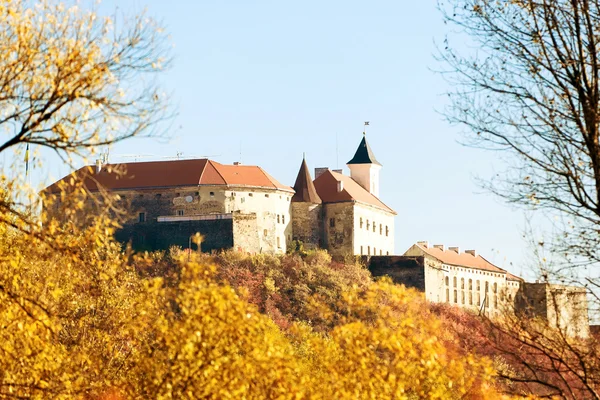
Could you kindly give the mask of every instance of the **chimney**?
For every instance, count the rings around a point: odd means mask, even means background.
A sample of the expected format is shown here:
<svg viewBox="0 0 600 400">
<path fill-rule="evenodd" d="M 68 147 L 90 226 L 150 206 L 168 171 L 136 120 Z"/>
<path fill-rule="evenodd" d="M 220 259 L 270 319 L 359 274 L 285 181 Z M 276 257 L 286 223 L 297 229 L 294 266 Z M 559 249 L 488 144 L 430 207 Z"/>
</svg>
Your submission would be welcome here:
<svg viewBox="0 0 600 400">
<path fill-rule="evenodd" d="M 457 254 L 461 254 L 460 247 L 448 247 L 448 250 L 456 252 Z"/>
<path fill-rule="evenodd" d="M 421 246 L 425 248 L 428 248 L 429 246 L 429 242 L 427 241 L 419 241 L 418 240 L 417 245 Z"/>
<path fill-rule="evenodd" d="M 237 166 L 242 165 L 240 164 L 242 163 L 237 161 L 232 164 L 235 166 Z"/>
<path fill-rule="evenodd" d="M 338 181 L 337 184 L 337 191 L 338 193 L 343 191 L 344 189 L 343 181 Z"/>
<path fill-rule="evenodd" d="M 325 172 L 330 169 L 327 167 L 319 167 L 315 168 L 315 178 L 313 179 L 316 179 Z"/>
<path fill-rule="evenodd" d="M 471 254 L 472 256 L 477 257 L 477 251 L 475 250 L 465 250 L 465 253 Z"/>
<path fill-rule="evenodd" d="M 441 244 L 437 244 L 432 247 L 442 250 L 440 251 L 445 251 L 445 245 Z"/>
<path fill-rule="evenodd" d="M 102 159 L 96 159 L 96 173 L 100 173 L 102 169 Z"/>
<path fill-rule="evenodd" d="M 331 171 L 341 174 L 343 174 L 343 170 L 341 169 L 334 169 Z"/>
</svg>

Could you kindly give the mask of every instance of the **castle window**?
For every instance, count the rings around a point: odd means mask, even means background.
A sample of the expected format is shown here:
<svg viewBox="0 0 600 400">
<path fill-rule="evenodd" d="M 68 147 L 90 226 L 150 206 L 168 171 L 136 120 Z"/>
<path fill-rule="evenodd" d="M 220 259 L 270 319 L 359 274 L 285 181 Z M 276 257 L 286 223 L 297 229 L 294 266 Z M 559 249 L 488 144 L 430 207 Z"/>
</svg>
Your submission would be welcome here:
<svg viewBox="0 0 600 400">
<path fill-rule="evenodd" d="M 214 197 L 215 193 L 214 195 L 214 192 L 210 192 L 210 197 Z"/>
<path fill-rule="evenodd" d="M 265 194 L 265 198 L 269 198 L 269 194 Z"/>
<path fill-rule="evenodd" d="M 360 229 L 364 228 L 363 227 L 363 219 L 364 218 L 360 217 Z"/>
<path fill-rule="evenodd" d="M 449 286 L 449 278 L 447 275 L 445 278 L 445 282 L 446 286 Z"/>
<path fill-rule="evenodd" d="M 281 248 L 280 239 L 280 237 L 278 237 L 276 238 L 277 242 L 277 247 L 280 248 Z"/>
<path fill-rule="evenodd" d="M 389 236 L 389 228 L 390 227 L 386 226 L 386 237 Z"/>
<path fill-rule="evenodd" d="M 456 289 L 457 285 L 457 277 L 453 277 L 453 287 L 455 287 Z"/>
<path fill-rule="evenodd" d="M 495 281 L 493 284 L 493 293 L 497 293 L 497 284 Z"/>
<path fill-rule="evenodd" d="M 249 193 L 249 195 L 248 193 L 249 197 L 253 197 L 253 193 Z"/>
<path fill-rule="evenodd" d="M 464 289 L 464 282 L 465 284 L 464 278 L 461 278 L 461 289 Z"/>
<path fill-rule="evenodd" d="M 373 255 L 377 255 L 377 252 L 375 246 L 373 249 Z"/>
<path fill-rule="evenodd" d="M 373 232 L 377 231 L 376 230 L 376 224 L 377 223 L 373 222 Z"/>
<path fill-rule="evenodd" d="M 480 291 L 480 282 L 478 279 L 476 282 L 476 290 L 479 291 Z M 479 303 L 479 300 L 478 301 Z"/>
<path fill-rule="evenodd" d="M 282 215 L 282 223 L 285 224 L 285 215 Z"/>
<path fill-rule="evenodd" d="M 241 203 L 245 203 L 245 199 L 243 196 L 240 201 Z"/>
<path fill-rule="evenodd" d="M 489 308 L 489 297 L 487 294 L 485 297 L 485 306 Z"/>
<path fill-rule="evenodd" d="M 277 218 L 277 223 L 280 223 L 280 216 L 278 213 Z"/>
<path fill-rule="evenodd" d="M 379 232 L 381 236 L 383 233 L 383 227 L 381 223 L 380 225 L 380 232 Z"/>
<path fill-rule="evenodd" d="M 367 255 L 370 255 L 370 246 L 367 246 Z"/>
<path fill-rule="evenodd" d="M 363 255 L 363 247 L 361 244 L 360 249 L 360 254 Z"/>
<path fill-rule="evenodd" d="M 184 214 L 184 210 L 177 210 L 177 215 L 179 216 L 183 216 Z"/>
<path fill-rule="evenodd" d="M 145 212 L 140 212 L 138 215 L 138 222 L 140 222 L 141 223 L 146 221 L 146 216 Z"/>
<path fill-rule="evenodd" d="M 450 300 L 449 288 L 446 288 L 446 302 L 448 302 L 449 304 Z"/>
<path fill-rule="evenodd" d="M 498 296 L 494 295 L 494 301 L 493 305 L 494 303 L 494 308 L 497 308 L 498 306 L 498 302 L 497 297 Z"/>
<path fill-rule="evenodd" d="M 465 292 L 463 291 L 461 291 L 461 304 L 463 304 L 464 306 L 465 302 Z"/>
<path fill-rule="evenodd" d="M 368 218 L 366 221 L 366 229 L 369 230 L 370 228 L 370 224 Z"/>
<path fill-rule="evenodd" d="M 264 228 L 263 233 L 265 237 L 268 236 L 268 231 L 269 230 L 265 229 Z"/>
<path fill-rule="evenodd" d="M 489 292 L 489 283 L 487 280 L 485 283 L 485 291 L 486 293 Z"/>
<path fill-rule="evenodd" d="M 480 294 L 478 291 L 477 296 L 477 306 L 479 307 L 481 305 L 481 301 Z"/>
<path fill-rule="evenodd" d="M 387 250 L 386 255 L 389 255 L 389 251 L 388 252 Z"/>
<path fill-rule="evenodd" d="M 380 250 L 380 255 L 383 255 L 381 248 Z"/>
<path fill-rule="evenodd" d="M 468 288 L 469 290 L 473 290 L 472 279 L 469 279 L 468 284 Z"/>
<path fill-rule="evenodd" d="M 331 228 L 335 227 L 335 218 L 330 218 L 329 221 L 329 225 Z"/>
<path fill-rule="evenodd" d="M 457 304 L 458 302 L 458 298 L 457 291 L 455 288 L 453 295 L 454 293 L 454 303 Z"/>
<path fill-rule="evenodd" d="M 200 196 L 200 192 L 198 191 L 196 191 L 195 194 L 195 196 Z"/>
<path fill-rule="evenodd" d="M 469 292 L 469 305 L 473 305 L 473 296 L 472 292 Z"/>
</svg>

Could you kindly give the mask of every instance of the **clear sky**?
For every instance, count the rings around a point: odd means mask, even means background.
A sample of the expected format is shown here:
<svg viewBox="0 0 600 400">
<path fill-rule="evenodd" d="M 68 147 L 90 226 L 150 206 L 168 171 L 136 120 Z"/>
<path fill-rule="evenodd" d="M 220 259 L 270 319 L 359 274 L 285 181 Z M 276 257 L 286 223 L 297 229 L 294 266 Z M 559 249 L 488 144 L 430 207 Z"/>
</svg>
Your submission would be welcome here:
<svg viewBox="0 0 600 400">
<path fill-rule="evenodd" d="M 524 223 L 523 213 L 509 208 L 491 195 L 482 193 L 474 181 L 475 176 L 488 177 L 503 166 L 494 159 L 498 154 L 460 146 L 460 128 L 449 126 L 438 112 L 444 108 L 447 85 L 433 70 L 439 67 L 434 58 L 436 40 L 440 43 L 449 27 L 443 24 L 434 0 L 418 1 L 376 0 L 283 1 L 199 0 L 104 0 L 101 10 L 110 10 L 117 6 L 127 12 L 147 8 L 150 15 L 162 21 L 175 47 L 173 68 L 163 76 L 167 91 L 172 92 L 178 115 L 172 125 L 170 141 L 147 139 L 124 142 L 111 150 L 111 161 L 133 161 L 118 156 L 122 154 L 153 155 L 145 160 L 177 155 L 208 157 L 222 163 L 242 162 L 261 166 L 282 183 L 293 185 L 304 152 L 310 167 L 342 167 L 353 155 L 361 139 L 364 121 L 370 121 L 366 137 L 382 166 L 380 198 L 399 213 L 396 219 L 396 252 L 400 254 L 416 241 L 423 240 L 479 251 L 483 256 L 514 273 L 526 275 L 527 247 L 521 236 Z M 64 166 L 53 165 L 47 168 L 48 178 L 58 178 L 69 172 Z"/>
</svg>

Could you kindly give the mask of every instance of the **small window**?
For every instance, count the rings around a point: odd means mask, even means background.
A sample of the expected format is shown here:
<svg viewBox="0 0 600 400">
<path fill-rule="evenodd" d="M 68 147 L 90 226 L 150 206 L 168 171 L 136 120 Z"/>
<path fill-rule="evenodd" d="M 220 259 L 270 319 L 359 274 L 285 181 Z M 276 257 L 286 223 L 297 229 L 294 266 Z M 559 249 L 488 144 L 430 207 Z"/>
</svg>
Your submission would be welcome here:
<svg viewBox="0 0 600 400">
<path fill-rule="evenodd" d="M 461 291 L 461 304 L 463 304 L 464 306 L 465 302 L 465 292 L 463 291 Z"/>
<path fill-rule="evenodd" d="M 380 255 L 383 255 L 383 253 L 381 249 L 380 250 Z"/>
<path fill-rule="evenodd" d="M 277 223 L 280 223 L 280 216 L 278 213 L 277 218 Z"/>
<path fill-rule="evenodd" d="M 449 294 L 450 292 L 448 287 L 446 290 L 446 302 L 449 303 L 450 301 L 450 294 Z"/>
<path fill-rule="evenodd" d="M 455 287 L 456 289 L 457 285 L 457 277 L 453 277 L 453 287 Z"/>
<path fill-rule="evenodd" d="M 285 215 L 282 215 L 282 223 L 285 224 Z"/>
<path fill-rule="evenodd" d="M 269 230 L 265 229 L 263 231 L 264 236 L 266 237 L 268 235 L 268 231 Z"/>
<path fill-rule="evenodd" d="M 485 291 L 486 293 L 489 292 L 489 283 L 487 280 L 485 283 Z"/>
<path fill-rule="evenodd" d="M 468 284 L 468 289 L 471 290 L 473 289 L 472 284 L 472 279 L 469 279 Z"/>
<path fill-rule="evenodd" d="M 245 203 L 245 199 L 243 196 L 240 201 L 241 203 Z"/>
<path fill-rule="evenodd" d="M 281 248 L 280 237 L 278 237 L 276 238 L 277 242 L 277 247 L 280 248 Z"/>
<path fill-rule="evenodd" d="M 368 246 L 367 249 L 367 255 L 370 255 L 370 246 Z"/>
<path fill-rule="evenodd" d="M 373 255 L 377 255 L 377 252 L 375 247 L 373 248 L 374 252 L 373 250 Z"/>
<path fill-rule="evenodd" d="M 265 194 L 265 197 L 268 198 L 269 198 L 269 194 Z"/>
<path fill-rule="evenodd" d="M 360 249 L 360 255 L 363 255 L 363 247 L 361 244 Z"/>
<path fill-rule="evenodd" d="M 373 232 L 377 231 L 376 230 L 376 224 L 377 223 L 373 222 Z"/>
<path fill-rule="evenodd" d="M 445 278 L 445 282 L 446 286 L 449 286 L 449 278 L 447 275 Z"/>
<path fill-rule="evenodd" d="M 195 194 L 195 196 L 200 196 L 200 192 L 198 191 L 196 191 Z"/>
<path fill-rule="evenodd" d="M 146 220 L 146 216 L 145 212 L 140 212 L 138 215 L 138 222 L 145 222 Z"/>
<path fill-rule="evenodd" d="M 477 306 L 480 306 L 481 304 L 481 299 L 479 291 L 477 294 Z"/>
<path fill-rule="evenodd" d="M 469 305 L 472 305 L 473 303 L 473 297 L 472 292 L 469 292 Z"/>
<path fill-rule="evenodd" d="M 364 228 L 363 227 L 363 219 L 364 218 L 360 217 L 360 229 Z"/>
<path fill-rule="evenodd" d="M 208 193 L 210 194 L 210 197 L 214 197 L 215 193 L 213 192 Z"/>
<path fill-rule="evenodd" d="M 386 237 L 389 236 L 389 228 L 390 227 L 386 226 Z"/>
<path fill-rule="evenodd" d="M 179 216 L 183 216 L 184 214 L 184 210 L 177 210 L 177 215 Z"/>
<path fill-rule="evenodd" d="M 389 251 L 387 251 L 386 254 L 387 255 L 389 256 Z"/>
<path fill-rule="evenodd" d="M 249 197 L 253 197 L 253 193 L 249 193 L 249 195 L 248 193 Z"/>
<path fill-rule="evenodd" d="M 458 293 L 456 289 L 455 289 L 453 293 L 454 294 L 453 298 L 454 296 L 453 300 L 454 298 L 454 303 L 457 304 L 458 302 Z"/>
<path fill-rule="evenodd" d="M 478 279 L 476 282 L 476 290 L 479 291 L 480 291 L 480 282 Z"/>
<path fill-rule="evenodd" d="M 383 227 L 381 223 L 380 225 L 380 230 L 379 228 L 380 232 L 379 232 L 381 236 L 383 233 Z"/>
<path fill-rule="evenodd" d="M 465 283 L 464 278 L 461 278 L 461 289 L 464 289 L 464 285 Z"/>
<path fill-rule="evenodd" d="M 370 224 L 368 218 L 366 221 L 366 229 L 369 230 L 370 228 Z"/>
<path fill-rule="evenodd" d="M 335 227 L 335 218 L 330 218 L 329 221 L 329 226 L 331 227 Z"/>
<path fill-rule="evenodd" d="M 494 304 L 494 308 L 498 308 L 498 304 L 497 295 L 494 295 L 494 299 L 493 304 Z"/>
<path fill-rule="evenodd" d="M 493 293 L 497 293 L 497 284 L 495 281 L 493 284 Z"/>
</svg>

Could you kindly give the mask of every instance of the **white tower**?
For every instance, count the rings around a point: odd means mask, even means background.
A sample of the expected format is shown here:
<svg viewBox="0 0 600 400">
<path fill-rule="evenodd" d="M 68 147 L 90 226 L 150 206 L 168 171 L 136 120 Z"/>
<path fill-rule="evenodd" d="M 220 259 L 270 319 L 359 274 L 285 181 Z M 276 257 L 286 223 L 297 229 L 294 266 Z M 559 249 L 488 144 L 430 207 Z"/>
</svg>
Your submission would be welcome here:
<svg viewBox="0 0 600 400">
<path fill-rule="evenodd" d="M 366 136 L 363 131 L 363 137 L 354 156 L 347 164 L 347 165 L 350 170 L 352 178 L 364 188 L 376 197 L 379 197 L 380 169 L 381 171 L 382 166 L 376 159 L 366 139 Z"/>
</svg>

